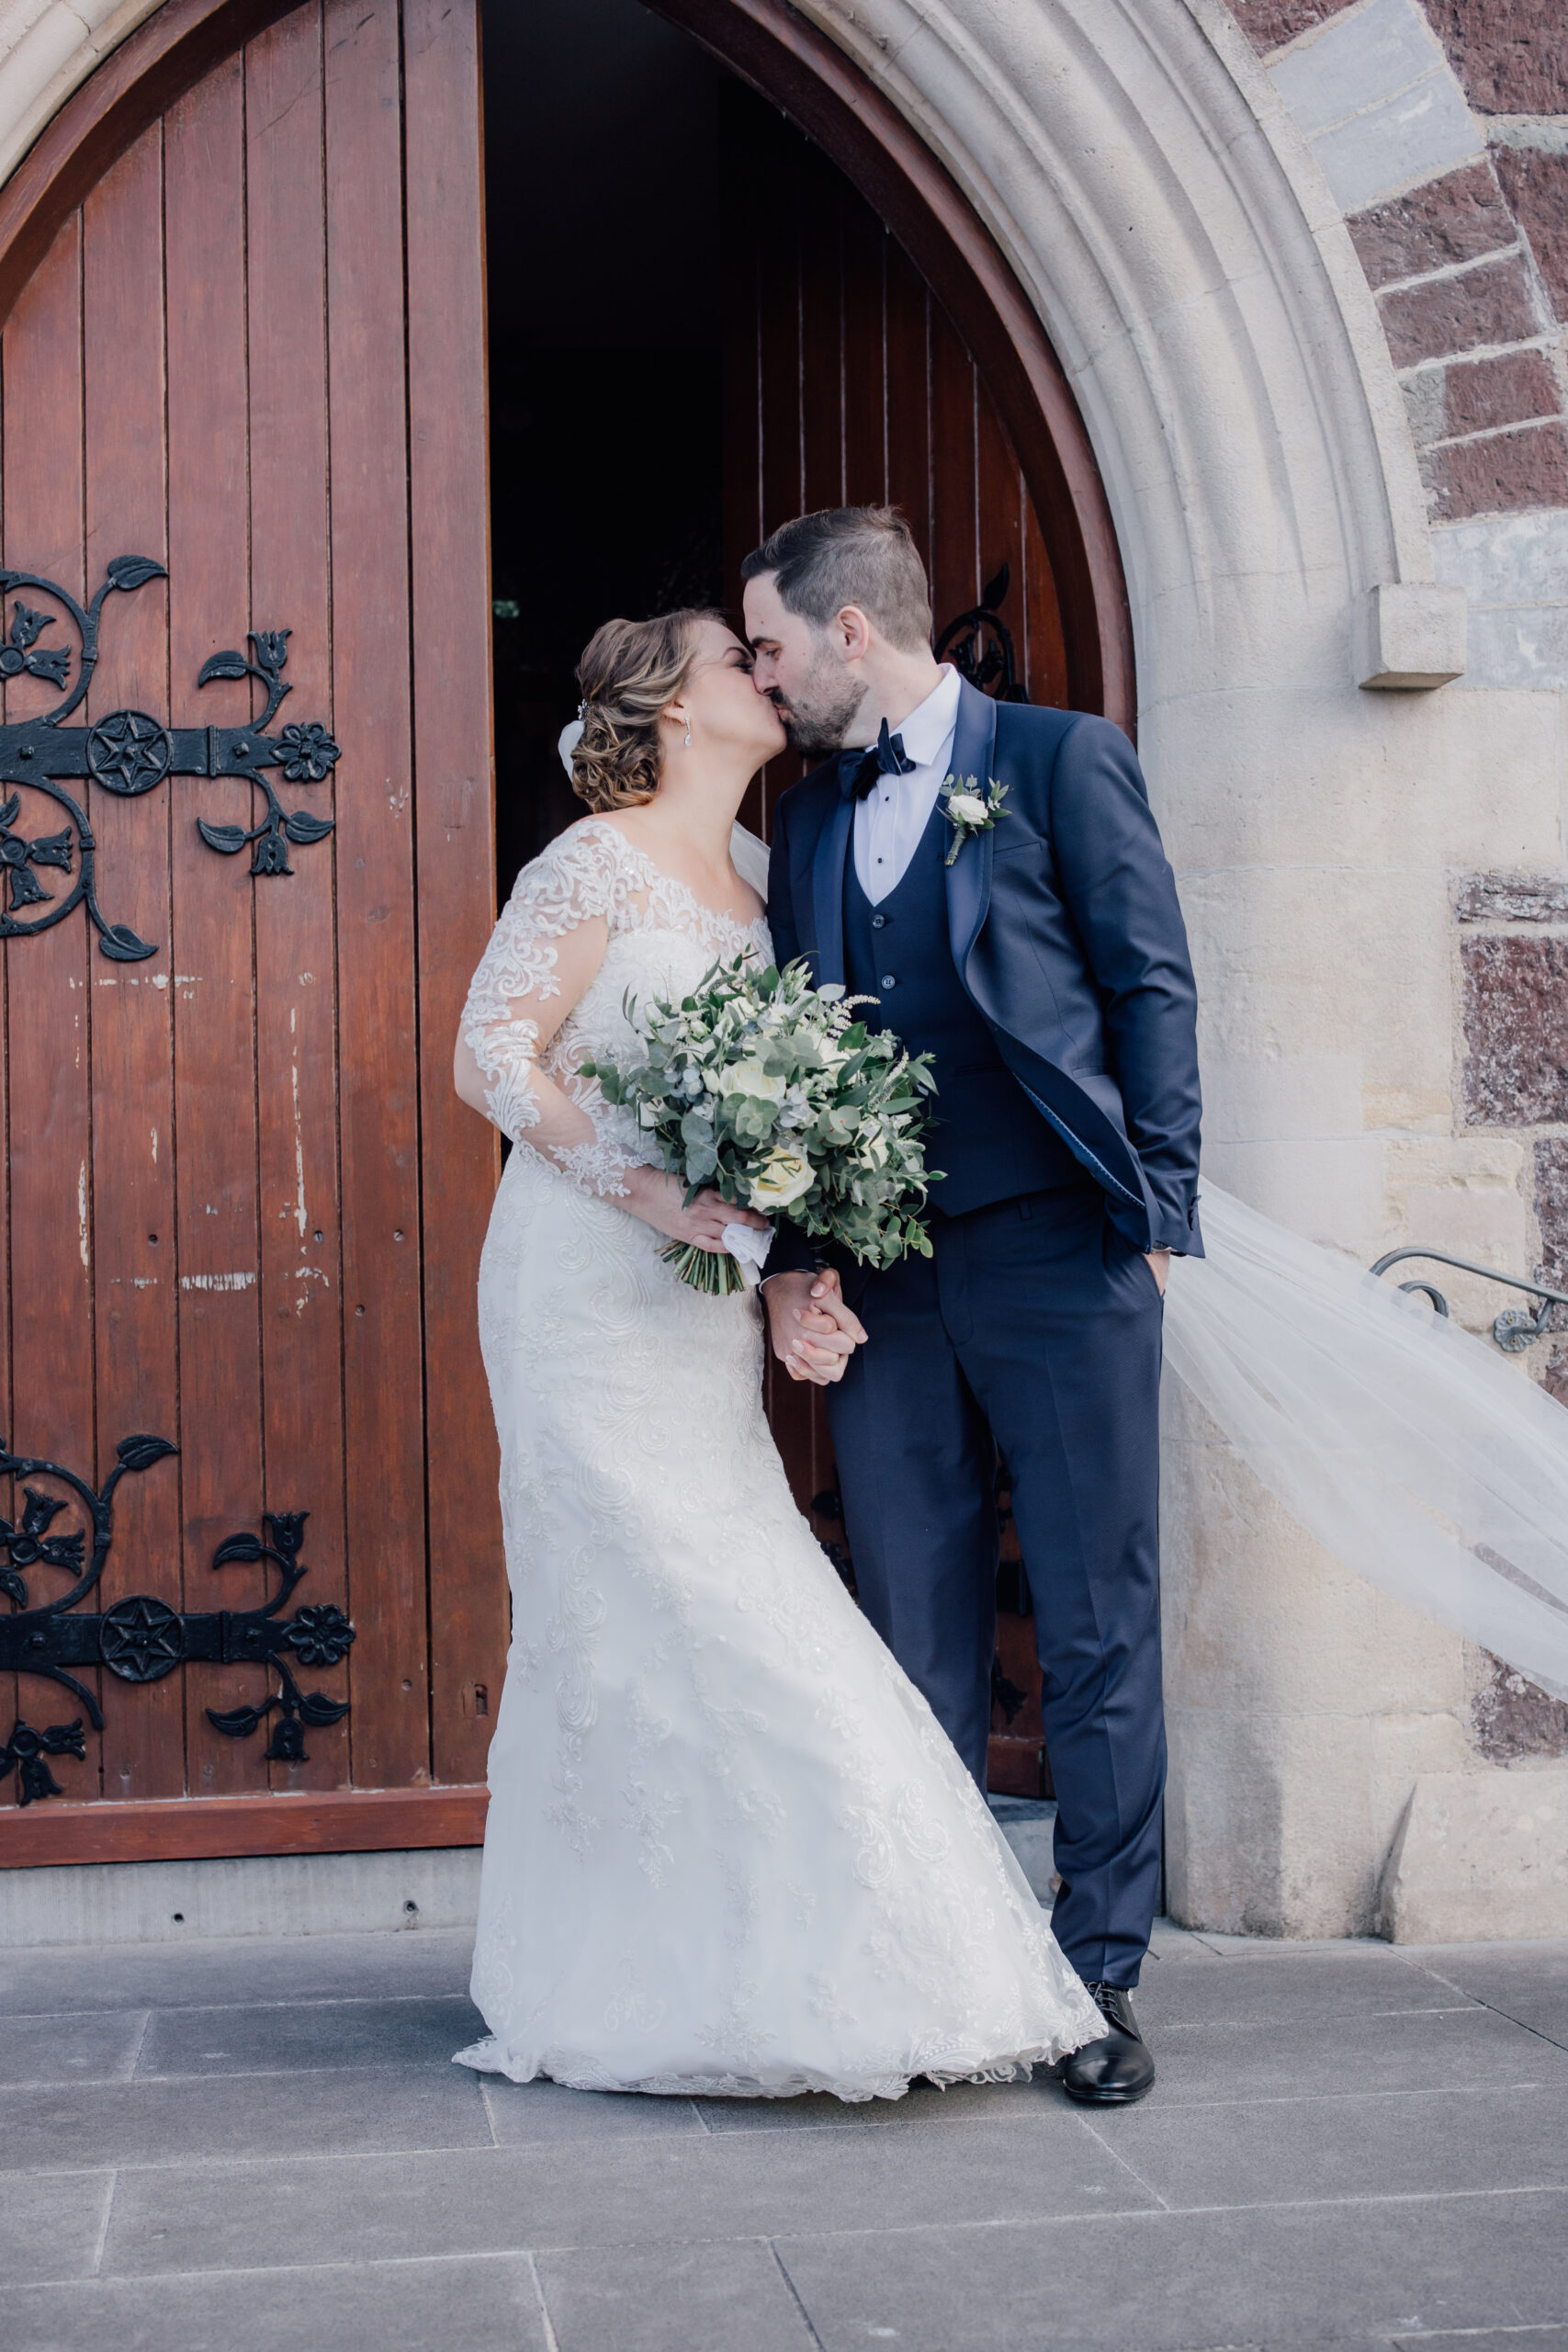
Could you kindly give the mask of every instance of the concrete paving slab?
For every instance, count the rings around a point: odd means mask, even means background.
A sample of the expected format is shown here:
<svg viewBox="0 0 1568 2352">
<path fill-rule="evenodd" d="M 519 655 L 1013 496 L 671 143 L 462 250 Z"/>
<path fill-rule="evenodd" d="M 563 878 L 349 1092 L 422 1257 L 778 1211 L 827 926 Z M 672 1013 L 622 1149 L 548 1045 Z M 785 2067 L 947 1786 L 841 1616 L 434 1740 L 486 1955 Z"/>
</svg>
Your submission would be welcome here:
<svg viewBox="0 0 1568 2352">
<path fill-rule="evenodd" d="M 513 2258 L 362 2264 L 277 2271 L 146 2280 L 102 2279 L 77 2286 L 25 2291 L 7 2297 L 4 2341 L 9 2352 L 299 2352 L 299 2346 L 331 2346 L 331 2352 L 425 2352 L 459 2346 L 467 2352 L 552 2352 L 527 2261 Z"/>
<path fill-rule="evenodd" d="M 635 2343 L 638 2352 L 811 2352 L 814 2338 L 795 2295 L 770 2245 L 760 2241 L 693 2245 L 647 2245 L 541 2256 L 536 2267 L 559 2352 L 604 2352 Z"/>
<path fill-rule="evenodd" d="M 1529 2188 L 1568 2188 L 1568 2098 L 1560 2080 L 1556 2085 L 1500 2090 L 1269 2100 L 1256 2103 L 1100 2110 L 1094 2126 L 1159 2200 L 1178 2209 L 1315 2199 L 1491 2192 Z"/>
<path fill-rule="evenodd" d="M 113 1945 L 0 1950 L 0 2014 L 56 2013 L 151 2007 L 467 1993 L 473 1949 L 472 1929 L 415 1928 L 405 1932 L 217 1939 L 186 1945 Z"/>
<path fill-rule="evenodd" d="M 153 2017 L 135 2067 L 138 2078 L 352 2067 L 393 2067 L 449 2064 L 454 2052 L 483 2031 L 482 2020 L 465 1994 L 441 1996 L 164 2009 Z"/>
<path fill-rule="evenodd" d="M 60 2171 L 113 2165 L 178 2165 L 197 2157 L 223 2161 L 240 2154 L 293 2158 L 310 2153 L 491 2146 L 490 2126 L 471 2079 L 434 2066 L 396 2074 L 380 2070 L 87 2085 L 61 2089 L 0 2091 L 0 2174 L 31 2171 L 42 2165 Z"/>
<path fill-rule="evenodd" d="M 478 2076 L 497 2146 L 521 2148 L 656 2137 L 671 2133 L 702 2137 L 705 2126 L 691 2099 L 580 2092 L 545 2080 L 519 2086 L 499 2075 Z"/>
<path fill-rule="evenodd" d="M 1418 2336 L 1399 2336 L 1393 2339 L 1393 2352 L 1557 2352 L 1568 2339 L 1568 2324 L 1557 2325 L 1425 2334 Z"/>
<path fill-rule="evenodd" d="M 1517 1946 L 1461 1946 L 1420 1952 L 1419 1962 L 1437 1981 L 1450 1984 L 1465 1996 L 1475 1999 L 1568 2047 L 1568 1942 L 1555 1940 Z"/>
<path fill-rule="evenodd" d="M 754 2237 L 761 2230 L 908 2231 L 959 2220 L 1033 2219 L 1152 2206 L 1156 2200 L 1074 2114 L 1037 2115 L 1000 2133 L 911 2127 L 904 2132 L 684 2135 L 531 2149 L 164 2168 L 122 2173 L 110 2221 L 104 2268 L 130 2273 L 327 2261 L 352 2245 L 367 2258 Z"/>
<path fill-rule="evenodd" d="M 1133 2213 L 1089 2225 L 1064 2221 L 1039 2225 L 775 2240 L 825 2352 L 861 2352 L 881 2340 L 904 2352 L 997 2352 L 999 2346 L 1079 2352 L 1194 2352 L 1194 2347 L 1267 2348 L 1382 2339 L 1427 2328 L 1483 2327 L 1555 2318 L 1568 2304 L 1568 2198 L 1543 2193 L 1182 2214 Z"/>
<path fill-rule="evenodd" d="M 1320 2019 L 1460 2007 L 1469 1996 L 1379 1945 L 1372 1953 L 1344 1951 L 1320 1953 L 1297 1947 L 1292 1953 L 1231 1958 L 1215 1969 L 1185 1966 L 1146 1971 L 1134 1999 L 1139 2021 L 1152 2032 L 1172 2023 L 1235 2023 Z"/>
<path fill-rule="evenodd" d="M 0 2086 L 123 2079 L 130 2077 L 150 2021 L 149 2011 L 126 2010 L 62 2016 L 49 2015 L 0 2018 Z"/>
<path fill-rule="evenodd" d="M 89 2276 L 96 2266 L 114 2181 L 113 2172 L 106 2171 L 61 2176 L 45 2173 L 7 2179 L 0 2195 L 0 2291 L 7 2301 L 13 2290 L 32 2281 L 69 2279 Z M 4 2341 L 5 2319 L 0 2314 L 0 2341 Z"/>
<path fill-rule="evenodd" d="M 1173 2024 L 1151 2032 L 1158 2075 L 1154 2099 L 1162 2110 L 1169 2106 L 1301 2097 L 1328 2097 L 1441 2089 L 1499 2089 L 1512 2083 L 1554 2083 L 1568 2089 L 1568 2055 L 1505 2016 L 1480 2007 L 1457 2010 L 1215 2025 Z"/>
<path fill-rule="evenodd" d="M 824 2093 L 773 2101 L 721 2099 L 701 2099 L 696 2104 L 705 2126 L 715 2133 L 781 2131 L 901 2128 L 912 2123 L 931 2125 L 1015 2122 L 1037 2111 L 1069 2112 L 1063 2094 L 1039 2069 L 1032 2084 L 956 2084 L 944 2090 L 930 2085 L 916 2085 L 900 2099 L 846 2103 Z"/>
</svg>

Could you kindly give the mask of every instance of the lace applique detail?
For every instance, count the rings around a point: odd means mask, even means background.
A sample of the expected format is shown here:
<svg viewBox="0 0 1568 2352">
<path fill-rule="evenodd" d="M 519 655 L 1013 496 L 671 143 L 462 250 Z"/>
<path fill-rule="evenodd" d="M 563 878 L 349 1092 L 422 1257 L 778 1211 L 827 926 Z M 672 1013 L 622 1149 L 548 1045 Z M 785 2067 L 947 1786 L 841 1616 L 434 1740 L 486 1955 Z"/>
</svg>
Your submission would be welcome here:
<svg viewBox="0 0 1568 2352">
<path fill-rule="evenodd" d="M 612 1200 L 626 1198 L 626 1171 L 634 1167 L 661 1165 L 661 1156 L 627 1114 L 604 1103 L 597 1085 L 579 1079 L 578 1067 L 592 1051 L 588 1025 L 579 1017 L 582 998 L 542 1054 L 540 1023 L 514 1009 L 525 1000 L 542 1005 L 563 995 L 559 943 L 588 922 L 604 921 L 609 943 L 637 933 L 673 932 L 699 940 L 710 957 L 766 949 L 766 924 L 743 925 L 702 905 L 686 886 L 662 873 L 615 827 L 591 819 L 563 833 L 520 875 L 469 988 L 460 1031 L 486 1080 L 485 1104 L 495 1125 L 588 1193 Z M 592 1139 L 575 1138 L 548 1114 L 553 1089 L 587 1114 L 594 1131 Z M 537 1078 L 548 1080 L 541 1099 Z M 596 974 L 582 993 L 592 995 Z"/>
</svg>

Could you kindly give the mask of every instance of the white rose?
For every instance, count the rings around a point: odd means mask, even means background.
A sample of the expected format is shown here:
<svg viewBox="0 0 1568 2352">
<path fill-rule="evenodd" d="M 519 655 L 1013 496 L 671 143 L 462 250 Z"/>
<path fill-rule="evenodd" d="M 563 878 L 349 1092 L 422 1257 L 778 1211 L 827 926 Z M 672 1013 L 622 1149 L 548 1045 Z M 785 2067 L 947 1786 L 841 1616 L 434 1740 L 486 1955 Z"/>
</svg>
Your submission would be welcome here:
<svg viewBox="0 0 1568 2352">
<path fill-rule="evenodd" d="M 755 1100 L 772 1102 L 783 1102 L 786 1092 L 786 1081 L 783 1075 L 769 1075 L 760 1061 L 753 1058 L 734 1063 L 723 1071 L 719 1091 L 727 1096 L 739 1094 Z"/>
<path fill-rule="evenodd" d="M 989 813 L 987 804 L 976 795 L 955 792 L 948 797 L 947 810 L 952 817 L 966 824 L 984 825 Z"/>
<path fill-rule="evenodd" d="M 750 1206 L 763 1214 L 785 1207 L 810 1189 L 815 1175 L 809 1159 L 803 1154 L 778 1147 L 770 1152 L 750 1181 Z"/>
</svg>

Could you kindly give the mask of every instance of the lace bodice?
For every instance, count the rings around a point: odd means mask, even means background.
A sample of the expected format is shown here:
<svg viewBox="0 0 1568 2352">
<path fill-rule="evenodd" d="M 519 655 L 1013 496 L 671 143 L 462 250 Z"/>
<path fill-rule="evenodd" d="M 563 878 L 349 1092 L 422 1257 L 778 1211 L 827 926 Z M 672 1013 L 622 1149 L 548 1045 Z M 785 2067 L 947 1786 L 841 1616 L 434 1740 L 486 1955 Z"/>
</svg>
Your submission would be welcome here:
<svg viewBox="0 0 1568 2352">
<path fill-rule="evenodd" d="M 772 952 L 764 918 L 744 925 L 703 905 L 687 886 L 664 873 L 614 824 L 592 817 L 568 829 L 520 874 L 470 985 L 460 1031 L 482 1077 L 488 1114 L 505 1134 L 597 1196 L 624 1197 L 628 1168 L 659 1164 L 660 1153 L 637 1130 L 629 1114 L 605 1103 L 595 1081 L 580 1076 L 583 1059 L 635 1051 L 638 1036 L 627 1005 L 692 985 L 713 962 L 748 951 L 765 958 Z"/>
</svg>

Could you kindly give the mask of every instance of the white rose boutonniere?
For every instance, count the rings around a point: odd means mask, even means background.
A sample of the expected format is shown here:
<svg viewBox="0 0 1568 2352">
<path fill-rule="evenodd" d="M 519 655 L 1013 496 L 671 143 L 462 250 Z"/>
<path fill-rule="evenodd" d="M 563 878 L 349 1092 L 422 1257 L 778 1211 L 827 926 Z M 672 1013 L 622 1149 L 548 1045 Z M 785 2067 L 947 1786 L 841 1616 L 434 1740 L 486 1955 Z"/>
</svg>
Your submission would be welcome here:
<svg viewBox="0 0 1568 2352">
<path fill-rule="evenodd" d="M 1008 787 L 992 779 L 988 780 L 988 793 L 982 793 L 976 777 L 961 778 L 950 774 L 940 791 L 943 813 L 953 829 L 953 837 L 944 863 L 951 866 L 967 840 L 992 829 L 999 818 L 1009 813 L 1003 806 Z"/>
</svg>

